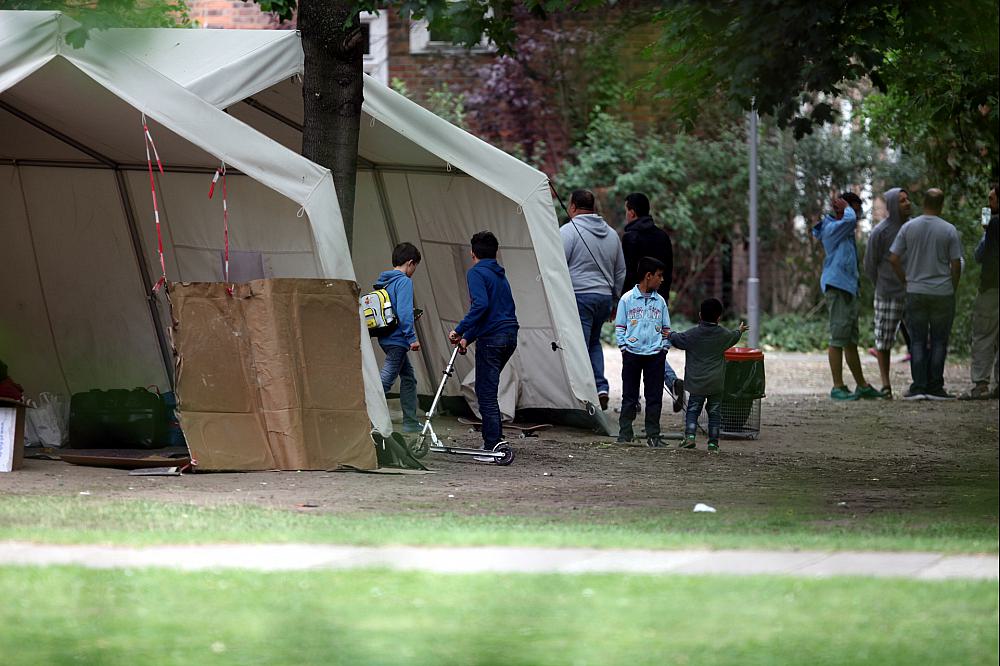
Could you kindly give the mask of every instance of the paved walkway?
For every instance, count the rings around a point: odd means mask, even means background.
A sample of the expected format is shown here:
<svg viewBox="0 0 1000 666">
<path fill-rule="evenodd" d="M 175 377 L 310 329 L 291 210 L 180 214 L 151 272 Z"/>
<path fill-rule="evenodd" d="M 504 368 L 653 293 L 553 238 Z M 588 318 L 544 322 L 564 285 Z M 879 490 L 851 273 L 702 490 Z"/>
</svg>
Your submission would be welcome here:
<svg viewBox="0 0 1000 666">
<path fill-rule="evenodd" d="M 100 569 L 158 567 L 183 570 L 240 569 L 264 571 L 336 570 L 373 568 L 453 574 L 466 573 L 553 573 L 704 574 L 745 575 L 764 574 L 806 577 L 865 576 L 927 580 L 956 579 L 997 580 L 1000 563 L 996 555 L 943 555 L 939 553 L 920 553 L 723 550 L 683 550 L 671 551 L 484 547 L 365 547 L 326 545 L 210 545 L 137 547 L 45 545 L 4 541 L 0 545 L 0 565 L 74 565 Z"/>
</svg>

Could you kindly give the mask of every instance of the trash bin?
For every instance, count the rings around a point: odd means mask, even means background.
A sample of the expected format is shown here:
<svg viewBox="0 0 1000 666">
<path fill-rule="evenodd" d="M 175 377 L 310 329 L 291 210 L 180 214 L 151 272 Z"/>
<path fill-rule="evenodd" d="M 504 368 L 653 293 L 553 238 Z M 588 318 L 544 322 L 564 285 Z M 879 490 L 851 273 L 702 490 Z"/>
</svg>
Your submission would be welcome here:
<svg viewBox="0 0 1000 666">
<path fill-rule="evenodd" d="M 757 349 L 736 347 L 728 349 L 725 353 L 725 382 L 722 403 L 722 437 L 733 438 L 756 439 L 760 433 L 761 399 L 765 397 L 765 380 L 764 353 Z"/>
</svg>

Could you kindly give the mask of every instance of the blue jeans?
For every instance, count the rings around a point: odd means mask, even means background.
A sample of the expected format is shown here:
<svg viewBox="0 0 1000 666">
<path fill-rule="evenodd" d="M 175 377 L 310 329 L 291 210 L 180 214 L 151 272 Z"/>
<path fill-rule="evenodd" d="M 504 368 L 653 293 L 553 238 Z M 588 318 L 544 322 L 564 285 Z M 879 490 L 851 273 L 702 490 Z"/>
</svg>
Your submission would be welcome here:
<svg viewBox="0 0 1000 666">
<path fill-rule="evenodd" d="M 691 394 L 688 401 L 685 418 L 685 436 L 694 436 L 697 431 L 698 419 L 703 408 L 707 404 L 709 441 L 718 443 L 721 429 L 721 412 L 722 398 L 721 394 L 702 396 Z"/>
<path fill-rule="evenodd" d="M 668 360 L 665 357 L 664 378 L 664 384 L 672 393 L 674 384 L 678 377 L 676 373 L 671 366 Z"/>
<path fill-rule="evenodd" d="M 384 392 L 387 394 L 398 376 L 400 380 L 400 401 L 403 414 L 403 432 L 419 432 L 420 426 L 417 416 L 417 385 L 413 367 L 408 358 L 409 348 L 391 345 L 383 345 L 380 340 L 380 345 L 385 353 L 385 361 L 381 370 L 380 376 Z"/>
<path fill-rule="evenodd" d="M 482 435 L 485 449 L 492 450 L 495 445 L 502 441 L 502 417 L 499 406 L 498 397 L 500 374 L 517 347 L 517 332 L 498 334 L 482 337 L 475 341 L 475 392 L 482 421 Z"/>
<path fill-rule="evenodd" d="M 622 355 L 622 382 L 623 398 L 619 421 L 619 441 L 631 440 L 634 436 L 633 423 L 638 409 L 640 381 L 642 381 L 646 403 L 645 420 L 645 434 L 647 438 L 658 436 L 660 432 L 660 417 L 663 391 L 664 353 L 649 355 L 638 355 L 623 350 Z"/>
<path fill-rule="evenodd" d="M 949 339 L 955 312 L 955 295 L 940 296 L 912 293 L 906 293 L 906 326 L 911 337 L 911 367 L 912 383 L 910 389 L 910 393 L 930 393 L 944 391 L 944 371 Z"/>
<path fill-rule="evenodd" d="M 610 385 L 604 375 L 604 361 L 600 335 L 604 323 L 610 315 L 612 307 L 612 297 L 607 295 L 594 293 L 582 293 L 575 296 L 584 338 L 588 351 L 598 394 L 608 394 Z"/>
</svg>

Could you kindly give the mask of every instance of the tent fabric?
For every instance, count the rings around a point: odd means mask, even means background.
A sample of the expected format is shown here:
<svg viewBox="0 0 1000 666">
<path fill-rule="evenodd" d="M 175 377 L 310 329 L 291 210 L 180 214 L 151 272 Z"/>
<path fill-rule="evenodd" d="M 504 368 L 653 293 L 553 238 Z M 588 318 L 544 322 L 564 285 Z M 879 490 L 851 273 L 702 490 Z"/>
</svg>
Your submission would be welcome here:
<svg viewBox="0 0 1000 666">
<path fill-rule="evenodd" d="M 167 370 L 157 350 L 156 324 L 147 291 L 159 274 L 139 113 L 145 114 L 168 172 L 157 176 L 170 280 L 217 280 L 218 275 L 219 223 L 208 224 L 208 210 L 220 211 L 218 201 L 207 201 L 208 174 L 222 161 L 239 172 L 229 177 L 233 197 L 238 193 L 245 216 L 233 221 L 235 246 L 260 252 L 273 277 L 324 277 L 356 280 L 330 172 L 218 109 L 145 62 L 121 49 L 108 31 L 93 31 L 84 48 L 69 48 L 63 36 L 78 25 L 58 12 L 0 12 L 0 210 L 6 243 L 0 250 L 0 280 L 18 287 L 16 296 L 0 303 L 0 341 L 9 364 L 28 386 L 72 392 L 95 388 L 168 383 Z M 371 345 L 361 344 L 366 402 L 373 424 L 386 435 L 392 428 Z M 234 74 L 226 51 L 216 48 L 211 58 L 202 51 L 199 65 Z M 132 39 L 197 31 L 131 31 Z M 134 218 L 141 220 L 139 238 L 129 231 Z"/>
<path fill-rule="evenodd" d="M 361 287 L 368 285 L 386 265 L 393 244 L 404 239 L 416 243 L 425 259 L 415 278 L 416 301 L 426 312 L 418 327 L 424 349 L 416 363 L 420 393 L 432 395 L 450 352 L 443 336 L 460 319 L 468 303 L 463 274 L 470 264 L 467 241 L 474 232 L 488 227 L 501 239 L 501 260 L 510 277 L 522 328 L 512 376 L 518 378 L 517 407 L 591 411 L 598 402 L 546 175 L 447 122 L 371 78 L 365 76 L 353 256 Z M 107 31 L 105 39 L 211 103 L 294 151 L 301 145 L 302 89 L 295 75 L 301 72 L 303 58 L 299 35 L 292 31 L 121 30 Z M 459 360 L 459 377 L 472 371 L 471 357 Z M 461 395 L 461 387 L 455 381 L 446 388 L 446 395 Z"/>
</svg>

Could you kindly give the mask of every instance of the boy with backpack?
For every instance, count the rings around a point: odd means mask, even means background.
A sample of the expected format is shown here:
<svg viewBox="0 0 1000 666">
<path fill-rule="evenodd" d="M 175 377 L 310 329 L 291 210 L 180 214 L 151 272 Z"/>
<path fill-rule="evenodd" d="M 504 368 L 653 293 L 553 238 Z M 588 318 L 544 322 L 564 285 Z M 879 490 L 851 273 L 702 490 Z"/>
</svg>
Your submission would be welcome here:
<svg viewBox="0 0 1000 666">
<path fill-rule="evenodd" d="M 421 260 L 421 253 L 412 243 L 404 242 L 397 245 L 392 252 L 393 269 L 381 272 L 374 286 L 376 290 L 385 289 L 395 318 L 395 325 L 390 324 L 391 330 L 377 337 L 379 344 L 385 354 L 385 360 L 380 374 L 384 392 L 387 394 L 398 376 L 400 380 L 400 401 L 403 414 L 403 433 L 420 433 L 421 427 L 417 417 L 417 384 L 413 367 L 407 356 L 408 352 L 421 350 L 415 330 L 414 292 L 412 278 Z"/>
<path fill-rule="evenodd" d="M 471 237 L 471 253 L 475 264 L 467 271 L 467 281 L 471 304 L 464 318 L 449 334 L 449 340 L 464 351 L 472 342 L 476 342 L 475 367 L 475 391 L 482 421 L 483 450 L 493 451 L 502 441 L 502 420 L 498 399 L 500 374 L 516 349 L 519 325 L 516 316 L 512 292 L 503 267 L 496 260 L 499 244 L 495 235 L 488 231 L 481 231 Z M 477 460 L 492 462 L 493 458 L 477 456 Z"/>
<path fill-rule="evenodd" d="M 684 332 L 670 332 L 668 337 L 674 347 L 686 351 L 685 372 L 685 385 L 689 393 L 685 422 L 685 438 L 680 448 L 694 449 L 698 418 L 703 407 L 707 409 L 709 424 L 708 451 L 718 451 L 721 426 L 721 404 L 725 378 L 725 350 L 736 344 L 748 327 L 741 321 L 737 332 L 718 325 L 723 311 L 723 305 L 718 299 L 710 298 L 701 303 L 699 325 Z"/>
<path fill-rule="evenodd" d="M 661 411 L 667 339 L 670 323 L 669 314 L 665 300 L 657 291 L 664 278 L 664 263 L 652 257 L 643 257 L 638 261 L 636 275 L 641 280 L 618 301 L 615 323 L 616 342 L 622 353 L 622 373 L 623 399 L 619 421 L 618 443 L 630 443 L 634 437 L 632 424 L 638 409 L 640 378 L 643 382 L 646 403 L 645 418 L 645 436 L 649 447 L 662 447 L 659 422 Z"/>
</svg>

